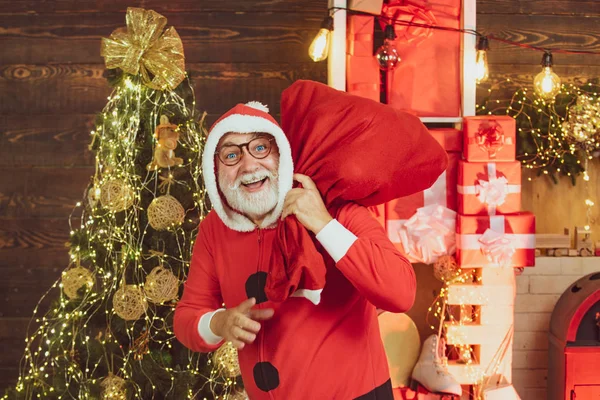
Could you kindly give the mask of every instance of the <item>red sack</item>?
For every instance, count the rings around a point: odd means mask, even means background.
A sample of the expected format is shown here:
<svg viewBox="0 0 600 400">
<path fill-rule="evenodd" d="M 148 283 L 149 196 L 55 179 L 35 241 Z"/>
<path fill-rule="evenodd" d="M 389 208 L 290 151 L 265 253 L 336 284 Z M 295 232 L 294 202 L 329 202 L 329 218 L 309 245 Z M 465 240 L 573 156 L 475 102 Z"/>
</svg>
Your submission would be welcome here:
<svg viewBox="0 0 600 400">
<path fill-rule="evenodd" d="M 371 100 L 351 95 L 313 81 L 297 81 L 282 93 L 281 110 L 281 126 L 290 143 L 295 172 L 307 175 L 312 178 L 323 197 L 325 204 L 334 217 L 338 208 L 349 202 L 355 202 L 365 206 L 375 206 L 396 198 L 409 195 L 426 189 L 432 185 L 447 166 L 448 160 L 445 150 L 433 137 L 417 117 Z M 273 273 L 269 274 L 265 290 L 268 298 L 273 301 L 282 301 L 298 288 L 315 289 L 324 287 L 325 264 L 315 262 L 317 249 L 306 249 L 301 245 L 313 239 L 295 218 L 287 218 L 278 225 L 279 248 L 274 251 L 270 263 Z M 284 268 L 285 272 L 276 272 L 276 268 Z M 283 285 L 280 279 L 288 279 Z M 299 285 L 299 280 L 303 281 L 304 286 Z"/>
</svg>

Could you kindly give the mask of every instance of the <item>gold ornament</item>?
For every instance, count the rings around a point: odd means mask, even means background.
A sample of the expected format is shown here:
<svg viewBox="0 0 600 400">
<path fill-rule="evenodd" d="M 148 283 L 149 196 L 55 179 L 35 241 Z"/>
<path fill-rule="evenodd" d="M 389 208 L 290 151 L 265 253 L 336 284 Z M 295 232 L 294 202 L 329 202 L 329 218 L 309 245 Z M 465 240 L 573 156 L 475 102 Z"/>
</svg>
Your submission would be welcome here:
<svg viewBox="0 0 600 400">
<path fill-rule="evenodd" d="M 132 350 L 134 353 L 134 359 L 139 360 L 143 359 L 143 356 L 149 352 L 148 343 L 149 345 L 149 332 L 146 328 L 135 341 Z"/>
<path fill-rule="evenodd" d="M 213 361 L 219 374 L 225 377 L 234 378 L 241 374 L 238 357 L 238 353 L 236 349 L 231 342 L 225 342 L 213 355 Z"/>
<path fill-rule="evenodd" d="M 132 206 L 134 202 L 134 194 L 133 190 L 129 185 L 122 181 L 114 179 L 110 179 L 104 183 L 101 188 L 100 201 L 104 207 L 114 212 L 117 212 L 125 210 Z"/>
<path fill-rule="evenodd" d="M 247 394 L 245 390 L 243 388 L 241 391 L 237 391 L 230 394 L 225 398 L 228 400 L 247 400 L 249 399 Z"/>
<path fill-rule="evenodd" d="M 457 275 L 459 268 L 455 258 L 450 255 L 446 255 L 439 257 L 436 261 L 433 266 L 434 271 L 434 275 L 438 280 L 447 282 L 458 276 Z"/>
<path fill-rule="evenodd" d="M 179 138 L 179 134 L 178 125 L 170 124 L 168 117 L 163 114 L 160 119 L 160 123 L 156 128 L 154 136 L 157 142 L 154 152 L 154 156 L 152 162 L 147 165 L 147 170 L 155 170 L 159 168 L 165 168 L 183 165 L 183 159 L 175 156 L 174 152 L 177 147 Z"/>
<path fill-rule="evenodd" d="M 143 82 L 150 88 L 161 90 L 176 88 L 185 78 L 185 59 L 181 39 L 173 26 L 163 32 L 167 22 L 165 17 L 151 10 L 129 7 L 126 16 L 126 22 L 127 28 L 119 28 L 112 32 L 110 38 L 102 38 L 101 54 L 105 59 L 106 67 L 110 69 L 119 68 L 131 75 L 141 74 Z"/>
<path fill-rule="evenodd" d="M 102 391 L 101 398 L 104 400 L 126 400 L 126 381 L 122 378 L 121 378 L 111 373 L 101 382 Z"/>
<path fill-rule="evenodd" d="M 137 320 L 146 312 L 148 305 L 143 292 L 137 285 L 122 285 L 116 292 L 113 298 L 113 308 L 115 313 L 124 320 Z"/>
<path fill-rule="evenodd" d="M 600 101 L 588 95 L 582 94 L 578 96 L 576 104 L 571 106 L 569 109 L 567 120 L 562 125 L 563 132 L 579 143 L 594 141 L 600 131 Z"/>
<path fill-rule="evenodd" d="M 177 297 L 179 286 L 179 280 L 171 271 L 166 269 L 161 266 L 156 266 L 147 277 L 144 286 L 144 291 L 148 300 L 154 303 L 159 304 L 173 300 Z"/>
<path fill-rule="evenodd" d="M 89 189 L 88 192 L 87 198 L 91 209 L 95 208 L 95 207 L 100 199 L 101 192 L 100 188 L 94 185 L 94 186 Z"/>
<path fill-rule="evenodd" d="M 156 230 L 165 230 L 173 226 L 177 226 L 184 222 L 185 212 L 183 207 L 177 199 L 170 195 L 163 195 L 154 199 L 149 206 L 147 211 L 149 224 Z"/>
<path fill-rule="evenodd" d="M 78 265 L 77 267 L 67 270 L 62 273 L 62 280 L 63 290 L 69 299 L 79 298 L 79 289 L 85 286 L 89 288 L 93 286 L 94 282 L 93 273 L 87 269 Z"/>
</svg>

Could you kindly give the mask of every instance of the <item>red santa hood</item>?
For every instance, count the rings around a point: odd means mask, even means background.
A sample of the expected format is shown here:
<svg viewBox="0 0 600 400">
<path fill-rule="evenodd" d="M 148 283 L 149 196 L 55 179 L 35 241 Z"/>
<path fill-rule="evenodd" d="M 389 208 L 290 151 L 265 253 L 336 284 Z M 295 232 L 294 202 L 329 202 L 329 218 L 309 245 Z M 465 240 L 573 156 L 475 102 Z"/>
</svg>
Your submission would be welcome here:
<svg viewBox="0 0 600 400">
<path fill-rule="evenodd" d="M 268 133 L 274 137 L 279 149 L 280 156 L 278 174 L 278 201 L 276 207 L 263 221 L 260 228 L 274 226 L 281 214 L 286 194 L 292 188 L 293 166 L 290 145 L 284 133 L 274 118 L 270 115 L 267 107 L 261 103 L 253 101 L 245 104 L 238 104 L 218 119 L 213 125 L 210 130 L 204 147 L 202 164 L 205 186 L 213 208 L 225 225 L 231 229 L 242 232 L 250 232 L 256 228 L 255 224 L 245 216 L 230 208 L 222 198 L 218 186 L 218 181 L 215 170 L 215 162 L 217 162 L 215 155 L 217 146 L 221 138 L 226 134 L 232 132 L 246 134 L 260 132 Z"/>
</svg>

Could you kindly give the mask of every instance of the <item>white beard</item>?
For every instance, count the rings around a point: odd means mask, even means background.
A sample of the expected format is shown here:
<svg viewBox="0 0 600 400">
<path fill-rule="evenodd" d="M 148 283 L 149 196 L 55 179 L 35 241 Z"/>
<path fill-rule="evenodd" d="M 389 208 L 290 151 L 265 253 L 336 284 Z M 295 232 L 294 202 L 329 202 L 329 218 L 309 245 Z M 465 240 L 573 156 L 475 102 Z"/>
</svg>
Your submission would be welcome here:
<svg viewBox="0 0 600 400">
<path fill-rule="evenodd" d="M 232 183 L 228 181 L 224 175 L 219 172 L 219 186 L 229 206 L 235 210 L 244 214 L 252 219 L 262 219 L 276 207 L 278 199 L 278 175 L 264 168 L 263 169 L 250 173 L 245 174 L 238 178 Z M 254 193 L 245 192 L 240 186 L 244 183 L 263 179 L 268 178 L 264 185 L 268 185 L 268 188 L 262 190 Z"/>
</svg>

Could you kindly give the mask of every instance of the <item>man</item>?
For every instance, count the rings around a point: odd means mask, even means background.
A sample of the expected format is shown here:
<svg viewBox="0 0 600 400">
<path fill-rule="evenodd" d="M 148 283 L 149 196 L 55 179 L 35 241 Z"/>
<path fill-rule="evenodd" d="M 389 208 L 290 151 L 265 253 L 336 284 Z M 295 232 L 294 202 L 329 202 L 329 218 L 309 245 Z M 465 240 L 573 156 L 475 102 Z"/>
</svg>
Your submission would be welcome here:
<svg viewBox="0 0 600 400">
<path fill-rule="evenodd" d="M 174 327 L 176 336 L 188 348 L 201 352 L 215 351 L 224 341 L 231 341 L 239 351 L 239 360 L 245 387 L 250 399 L 371 399 L 393 399 L 386 358 L 378 328 L 376 308 L 403 313 L 413 305 L 416 287 L 414 272 L 409 261 L 394 248 L 383 229 L 364 207 L 352 204 L 342 207 L 334 216 L 330 215 L 315 185 L 309 177 L 293 173 L 290 145 L 280 127 L 261 104 L 252 102 L 247 104 L 239 104 L 220 118 L 211 129 L 204 149 L 203 170 L 205 184 L 213 209 L 201 222 L 183 295 L 175 310 Z M 302 297 L 291 297 L 279 304 L 267 301 L 264 290 L 278 220 L 294 215 L 305 228 L 314 234 L 327 265 L 326 283 L 318 306 Z M 293 180 L 300 182 L 303 188 L 291 189 Z"/>
</svg>

